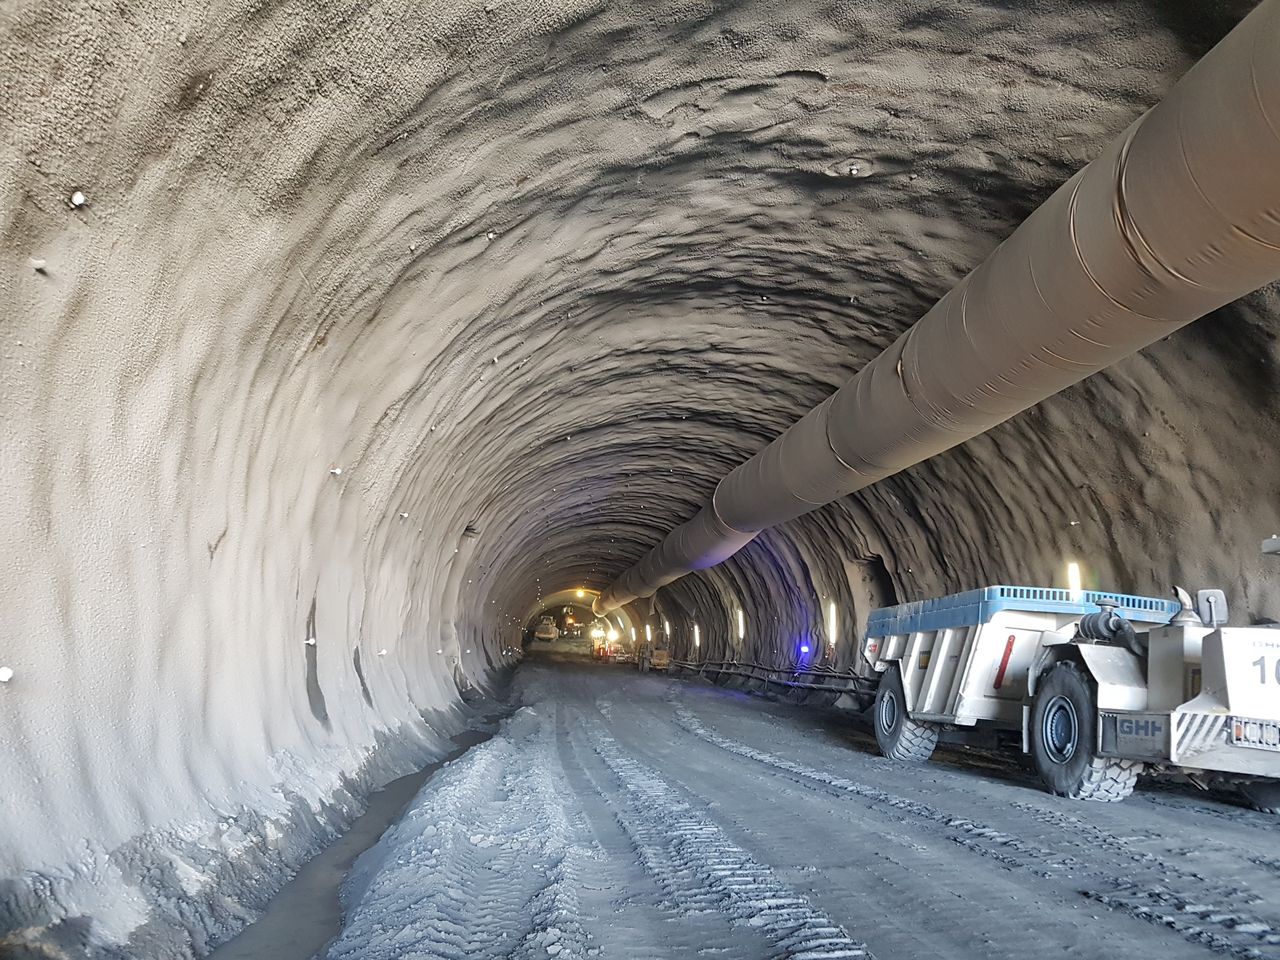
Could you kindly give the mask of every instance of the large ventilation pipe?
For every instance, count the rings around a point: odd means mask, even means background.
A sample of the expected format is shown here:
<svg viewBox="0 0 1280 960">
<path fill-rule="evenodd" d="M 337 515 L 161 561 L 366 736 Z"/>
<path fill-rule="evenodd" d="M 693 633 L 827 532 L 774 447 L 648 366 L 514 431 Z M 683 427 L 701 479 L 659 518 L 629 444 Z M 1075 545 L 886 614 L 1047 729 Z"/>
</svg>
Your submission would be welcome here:
<svg viewBox="0 0 1280 960">
<path fill-rule="evenodd" d="M 1167 98 L 1133 124 L 1098 157 L 1063 185 L 984 261 L 895 342 L 825 401 L 719 483 L 710 503 L 618 578 L 597 600 L 597 613 L 606 612 L 690 573 L 723 562 L 761 530 L 804 514 L 963 442 L 1238 297 L 1280 278 L 1280 0 L 1265 0 L 1175 86 Z"/>
</svg>

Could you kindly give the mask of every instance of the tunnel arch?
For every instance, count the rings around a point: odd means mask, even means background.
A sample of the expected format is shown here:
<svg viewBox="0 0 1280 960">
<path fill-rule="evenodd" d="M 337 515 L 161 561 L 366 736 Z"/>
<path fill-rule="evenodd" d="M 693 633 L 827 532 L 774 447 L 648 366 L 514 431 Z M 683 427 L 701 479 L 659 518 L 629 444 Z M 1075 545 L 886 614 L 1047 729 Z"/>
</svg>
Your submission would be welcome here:
<svg viewBox="0 0 1280 960">
<path fill-rule="evenodd" d="M 1 27 L 5 169 L 0 224 L 7 264 L 0 359 L 6 427 L 0 525 L 5 561 L 0 719 L 12 810 L 41 811 L 43 830 L 13 813 L 0 832 L 0 929 L 28 928 L 51 943 L 81 924 L 102 950 L 170 952 L 224 938 L 242 921 L 221 897 L 277 883 L 359 806 L 354 797 L 442 752 L 473 697 L 514 661 L 511 640 L 550 584 L 599 591 L 707 499 L 715 482 L 877 354 L 1117 132 L 1158 99 L 1246 6 L 1175 16 L 1160 2 L 930 5 L 883 0 L 853 7 L 812 2 L 460 5 L 212 3 L 174 16 L 163 4 L 122 17 L 56 0 L 24 10 Z M 1158 594 L 1178 581 L 1226 585 L 1241 620 L 1277 616 L 1280 598 L 1255 542 L 1280 528 L 1277 373 L 1280 294 L 1261 291 L 955 450 L 768 533 L 723 565 L 662 588 L 653 604 L 620 611 L 626 631 L 665 616 L 681 659 L 751 658 L 783 672 L 794 667 L 797 637 L 822 635 L 825 601 L 843 604 L 833 665 L 848 670 L 869 608 L 999 581 L 1060 584 L 1065 561 L 1083 561 L 1092 584 Z M 211 879 L 176 908 L 178 863 Z M 254 874 L 231 854 L 240 839 L 262 853 Z"/>
</svg>

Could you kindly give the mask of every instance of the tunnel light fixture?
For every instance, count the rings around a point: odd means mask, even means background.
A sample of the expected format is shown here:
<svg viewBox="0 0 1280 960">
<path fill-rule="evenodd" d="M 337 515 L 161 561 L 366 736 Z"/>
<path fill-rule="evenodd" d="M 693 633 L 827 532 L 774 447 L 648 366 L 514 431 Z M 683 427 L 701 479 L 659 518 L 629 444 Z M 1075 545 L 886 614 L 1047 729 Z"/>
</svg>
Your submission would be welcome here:
<svg viewBox="0 0 1280 960">
<path fill-rule="evenodd" d="M 585 597 L 585 590 L 579 588 L 576 592 L 576 598 L 581 599 Z"/>
<path fill-rule="evenodd" d="M 632 626 L 630 629 L 631 638 L 633 643 L 635 642 L 637 638 L 636 629 Z"/>
<path fill-rule="evenodd" d="M 828 602 L 828 645 L 835 646 L 837 639 L 837 630 L 838 626 L 836 601 L 832 600 Z"/>
<path fill-rule="evenodd" d="M 1081 571 L 1078 562 L 1069 562 L 1067 565 L 1067 575 L 1068 587 L 1072 601 L 1079 601 L 1083 595 Z"/>
<path fill-rule="evenodd" d="M 807 644 L 802 644 L 800 648 L 800 654 L 806 655 L 810 653 L 810 646 Z"/>
<path fill-rule="evenodd" d="M 693 626 L 693 639 L 695 648 L 700 647 L 700 629 L 696 622 Z"/>
<path fill-rule="evenodd" d="M 670 635 L 670 625 L 668 620 L 664 618 L 663 623 L 663 631 L 665 635 Z"/>
<path fill-rule="evenodd" d="M 740 606 L 736 611 L 737 615 L 737 636 L 740 641 L 745 639 L 745 627 L 746 629 L 745 612 Z"/>
<path fill-rule="evenodd" d="M 651 626 L 646 623 L 645 626 L 645 630 L 646 642 L 652 642 L 652 633 Z"/>
</svg>

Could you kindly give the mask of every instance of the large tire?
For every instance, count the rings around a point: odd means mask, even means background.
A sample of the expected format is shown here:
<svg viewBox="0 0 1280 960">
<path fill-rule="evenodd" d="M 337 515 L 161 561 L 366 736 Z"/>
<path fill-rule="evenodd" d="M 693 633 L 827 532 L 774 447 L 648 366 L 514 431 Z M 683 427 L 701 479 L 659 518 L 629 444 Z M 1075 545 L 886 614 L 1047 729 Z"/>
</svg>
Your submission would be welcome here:
<svg viewBox="0 0 1280 960">
<path fill-rule="evenodd" d="M 891 666 L 882 675 L 874 705 L 874 723 L 876 737 L 881 753 L 889 759 L 908 762 L 925 762 L 932 756 L 938 738 L 938 726 L 932 723 L 913 720 L 907 713 L 903 684 L 897 666 Z"/>
<path fill-rule="evenodd" d="M 1240 791 L 1253 808 L 1261 812 L 1280 815 L 1280 781 L 1261 781 L 1240 785 Z"/>
<path fill-rule="evenodd" d="M 1075 662 L 1064 661 L 1054 665 L 1039 682 L 1032 710 L 1030 735 L 1032 756 L 1039 776 L 1052 793 L 1069 798 L 1102 802 L 1119 802 L 1131 794 L 1144 765 L 1139 761 L 1097 756 L 1097 701 L 1093 682 Z"/>
</svg>

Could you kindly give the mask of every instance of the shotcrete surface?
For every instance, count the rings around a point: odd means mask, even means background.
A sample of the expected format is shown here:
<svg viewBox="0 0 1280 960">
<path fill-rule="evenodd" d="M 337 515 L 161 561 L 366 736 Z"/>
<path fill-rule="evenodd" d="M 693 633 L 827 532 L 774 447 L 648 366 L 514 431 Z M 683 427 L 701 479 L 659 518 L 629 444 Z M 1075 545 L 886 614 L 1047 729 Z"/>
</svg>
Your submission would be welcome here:
<svg viewBox="0 0 1280 960">
<path fill-rule="evenodd" d="M 558 590 L 600 589 L 703 503 L 715 482 L 875 355 L 1170 85 L 1251 6 L 1247 0 L 1096 2 L 693 0 L 408 3 L 395 0 L 109 4 L 43 0 L 0 8 L 0 422 L 0 849 L 0 945 L 76 956 L 174 958 L 203 954 L 244 927 L 296 867 L 361 811 L 367 791 L 440 756 L 471 715 L 464 703 L 510 660 L 529 612 Z M 626 613 L 631 625 L 669 620 L 677 654 L 721 655 L 791 667 L 806 657 L 843 669 L 854 663 L 857 626 L 872 606 L 996 582 L 1061 583 L 1066 560 L 1082 562 L 1088 585 L 1161 594 L 1174 582 L 1227 587 L 1237 623 L 1280 616 L 1274 574 L 1257 555 L 1257 540 L 1280 529 L 1276 291 L 1262 290 L 961 448 L 761 537 L 726 565 L 680 582 Z"/>
</svg>

